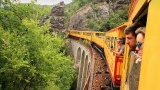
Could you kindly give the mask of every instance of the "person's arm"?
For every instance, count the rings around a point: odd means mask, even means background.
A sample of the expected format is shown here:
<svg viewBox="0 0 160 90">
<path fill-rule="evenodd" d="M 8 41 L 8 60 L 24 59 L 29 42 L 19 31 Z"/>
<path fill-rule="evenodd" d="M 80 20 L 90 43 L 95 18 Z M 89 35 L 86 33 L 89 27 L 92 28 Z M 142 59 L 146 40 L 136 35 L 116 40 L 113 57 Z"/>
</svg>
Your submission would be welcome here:
<svg viewBox="0 0 160 90">
<path fill-rule="evenodd" d="M 118 55 L 121 55 L 123 52 L 123 50 L 118 51 L 120 52 L 113 50 L 112 51 L 112 52 Z"/>
<path fill-rule="evenodd" d="M 138 53 L 134 52 L 132 53 L 134 54 L 136 59 L 135 63 L 139 63 L 142 62 L 142 58 Z"/>
<path fill-rule="evenodd" d="M 124 45 L 123 45 L 120 50 L 121 51 L 116 50 L 118 51 L 114 50 L 110 50 L 117 55 L 122 55 L 124 51 Z"/>
</svg>

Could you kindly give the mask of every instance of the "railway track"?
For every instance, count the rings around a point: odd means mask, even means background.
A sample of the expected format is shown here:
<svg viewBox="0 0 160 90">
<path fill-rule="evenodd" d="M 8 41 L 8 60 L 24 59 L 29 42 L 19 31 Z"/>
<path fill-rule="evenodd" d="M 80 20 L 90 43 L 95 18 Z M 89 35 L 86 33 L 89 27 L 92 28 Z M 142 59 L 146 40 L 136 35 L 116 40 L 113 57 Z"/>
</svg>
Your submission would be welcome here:
<svg viewBox="0 0 160 90">
<path fill-rule="evenodd" d="M 102 54 L 101 56 L 96 50 L 93 50 L 94 60 L 95 58 L 94 70 L 93 81 L 92 86 L 92 90 L 112 90 L 111 87 L 111 79 L 109 73 L 107 69 L 107 66 L 104 59 L 102 58 Z"/>
</svg>

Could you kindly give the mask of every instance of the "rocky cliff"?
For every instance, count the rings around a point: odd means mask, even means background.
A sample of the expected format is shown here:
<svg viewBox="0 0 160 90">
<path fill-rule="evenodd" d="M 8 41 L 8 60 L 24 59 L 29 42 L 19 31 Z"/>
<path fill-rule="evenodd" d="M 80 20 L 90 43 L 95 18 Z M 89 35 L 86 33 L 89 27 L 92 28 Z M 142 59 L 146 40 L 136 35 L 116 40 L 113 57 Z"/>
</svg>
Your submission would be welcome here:
<svg viewBox="0 0 160 90">
<path fill-rule="evenodd" d="M 108 17 L 111 12 L 115 12 L 120 9 L 123 9 L 123 6 L 130 3 L 131 0 L 99 0 L 99 3 L 95 4 L 88 4 L 80 8 L 70 17 L 69 21 L 64 23 L 64 14 L 65 6 L 64 2 L 60 2 L 60 3 L 52 7 L 50 15 L 47 16 L 41 20 L 40 26 L 44 24 L 47 21 L 45 20 L 50 20 L 51 25 L 50 28 L 50 32 L 57 31 L 62 31 L 68 29 L 86 30 L 90 30 L 88 28 L 88 23 L 91 19 L 96 21 L 100 21 Z"/>
<path fill-rule="evenodd" d="M 52 8 L 50 16 L 51 16 L 50 22 L 51 24 L 50 31 L 56 30 L 60 31 L 64 29 L 64 9 L 65 5 L 64 2 L 61 2 Z"/>
<path fill-rule="evenodd" d="M 89 4 L 82 7 L 73 14 L 70 18 L 66 26 L 67 29 L 83 30 L 88 30 L 88 23 L 90 19 L 94 20 L 95 21 L 99 21 L 103 20 L 103 19 L 108 17 L 111 12 L 115 12 L 115 14 L 117 10 L 122 9 L 123 9 L 124 4 L 125 5 L 128 5 L 130 2 L 130 0 L 100 0 L 100 3 L 96 4 L 92 5 L 94 4 Z"/>
<path fill-rule="evenodd" d="M 81 30 L 79 29 L 83 30 L 86 30 L 87 28 L 88 21 L 92 18 L 99 20 L 103 18 L 106 18 L 109 14 L 109 8 L 108 4 L 104 3 L 100 3 L 95 6 L 89 5 L 84 6 L 74 13 L 70 18 L 69 23 L 67 28 L 70 29 Z"/>
<path fill-rule="evenodd" d="M 64 28 L 64 10 L 65 6 L 64 2 L 60 2 L 59 4 L 53 6 L 53 9 L 52 7 L 50 15 L 46 15 L 48 16 L 42 18 L 40 23 L 39 26 L 43 26 L 41 25 L 45 24 L 45 21 L 46 23 L 48 19 L 51 25 L 49 30 L 50 32 L 57 31 L 62 31 Z"/>
</svg>

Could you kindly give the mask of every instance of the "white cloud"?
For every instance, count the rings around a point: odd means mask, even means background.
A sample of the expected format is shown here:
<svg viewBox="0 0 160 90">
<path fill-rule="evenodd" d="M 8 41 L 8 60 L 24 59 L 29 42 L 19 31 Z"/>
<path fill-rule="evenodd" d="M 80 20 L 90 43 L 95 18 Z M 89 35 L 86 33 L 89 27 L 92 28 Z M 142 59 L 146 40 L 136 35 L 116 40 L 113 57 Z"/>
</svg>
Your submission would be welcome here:
<svg viewBox="0 0 160 90">
<path fill-rule="evenodd" d="M 36 4 L 47 5 L 51 5 L 56 4 L 62 1 L 64 1 L 65 4 L 67 4 L 73 1 L 71 0 L 37 0 Z M 32 1 L 30 0 L 20 0 L 21 3 L 30 3 Z"/>
</svg>

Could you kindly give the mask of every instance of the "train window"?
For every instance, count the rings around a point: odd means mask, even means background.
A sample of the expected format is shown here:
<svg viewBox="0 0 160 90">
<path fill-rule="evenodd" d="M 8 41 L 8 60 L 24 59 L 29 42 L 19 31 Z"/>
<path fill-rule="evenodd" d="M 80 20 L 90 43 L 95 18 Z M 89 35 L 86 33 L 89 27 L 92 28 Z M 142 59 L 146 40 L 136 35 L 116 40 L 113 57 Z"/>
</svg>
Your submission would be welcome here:
<svg viewBox="0 0 160 90">
<path fill-rule="evenodd" d="M 114 48 L 116 48 L 117 37 L 114 37 Z"/>
<path fill-rule="evenodd" d="M 92 34 L 88 32 L 83 32 L 83 35 L 90 36 Z"/>
<path fill-rule="evenodd" d="M 115 49 L 114 44 L 114 37 L 111 37 L 111 47 L 109 47 Z M 114 53 L 113 54 L 114 56 Z"/>
<path fill-rule="evenodd" d="M 132 23 L 136 22 L 139 22 L 141 26 L 146 26 L 147 21 L 148 9 L 148 4 L 143 4 L 146 6 L 144 6 L 140 9 L 138 13 L 132 21 L 134 22 Z M 126 59 L 123 60 L 125 60 L 124 63 L 125 64 L 126 64 Z M 124 64 L 124 68 L 126 68 L 126 66 Z M 125 39 L 124 38 L 124 40 L 125 40 Z M 125 42 L 124 41 L 124 43 L 125 43 Z"/>
<path fill-rule="evenodd" d="M 105 33 L 96 33 L 96 36 L 99 37 L 104 37 L 105 35 Z"/>
<path fill-rule="evenodd" d="M 123 43 L 125 46 L 125 37 L 122 37 Z"/>
<path fill-rule="evenodd" d="M 143 6 L 133 20 L 133 22 L 138 22 L 142 25 L 140 26 L 146 26 L 147 17 L 148 11 L 148 4 L 143 4 L 146 6 Z"/>
<path fill-rule="evenodd" d="M 110 37 L 108 37 L 108 43 L 107 41 L 108 45 L 108 49 L 110 46 Z"/>
<path fill-rule="evenodd" d="M 100 33 L 99 36 L 103 36 L 101 37 L 105 36 L 105 33 Z"/>
<path fill-rule="evenodd" d="M 109 47 L 107 48 L 111 48 L 111 37 L 109 37 Z"/>
<path fill-rule="evenodd" d="M 116 48 L 117 38 L 118 37 L 114 37 L 114 46 L 113 44 L 114 48 Z M 115 55 L 115 54 L 114 53 L 114 55 Z"/>
<path fill-rule="evenodd" d="M 106 40 L 107 47 L 109 47 L 109 37 L 107 35 Z"/>
<path fill-rule="evenodd" d="M 111 45 L 110 48 L 114 48 L 113 45 L 113 38 L 112 36 L 110 41 Z"/>
<path fill-rule="evenodd" d="M 99 35 L 99 33 L 94 34 L 98 37 Z"/>
<path fill-rule="evenodd" d="M 138 65 L 132 62 L 131 61 L 131 57 L 130 59 L 131 55 L 128 54 L 127 60 L 125 56 L 124 63 L 124 67 L 122 68 L 126 69 L 126 79 L 125 77 L 126 81 L 129 80 L 131 81 L 129 82 L 135 83 L 139 83 L 139 77 L 140 69 L 141 65 L 139 68 L 136 66 Z M 137 22 L 138 22 L 140 26 L 141 27 L 142 27 L 146 26 L 147 20 L 148 6 L 148 4 L 144 4 L 136 15 L 132 21 L 134 22 L 132 23 Z M 133 85 L 131 86 L 130 84 L 129 87 L 135 90 L 136 89 L 138 89 L 138 87 L 136 87 Z M 129 71 L 131 73 L 129 78 Z M 126 55 L 127 55 L 127 51 L 126 53 L 123 54 Z M 136 81 L 135 78 L 132 77 L 136 77 Z M 132 66 L 129 65 L 133 64 L 132 65 Z M 131 77 L 133 78 L 130 78 Z"/>
</svg>

